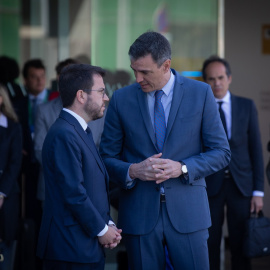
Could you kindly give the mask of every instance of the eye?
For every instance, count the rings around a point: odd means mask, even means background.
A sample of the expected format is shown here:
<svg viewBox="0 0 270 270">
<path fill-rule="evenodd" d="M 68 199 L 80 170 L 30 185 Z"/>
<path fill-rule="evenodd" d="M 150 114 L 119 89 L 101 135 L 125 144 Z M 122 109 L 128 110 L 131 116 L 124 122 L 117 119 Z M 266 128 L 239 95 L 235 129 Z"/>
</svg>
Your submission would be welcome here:
<svg viewBox="0 0 270 270">
<path fill-rule="evenodd" d="M 102 89 L 98 91 L 102 96 L 103 98 L 105 94 L 105 89 Z"/>
</svg>

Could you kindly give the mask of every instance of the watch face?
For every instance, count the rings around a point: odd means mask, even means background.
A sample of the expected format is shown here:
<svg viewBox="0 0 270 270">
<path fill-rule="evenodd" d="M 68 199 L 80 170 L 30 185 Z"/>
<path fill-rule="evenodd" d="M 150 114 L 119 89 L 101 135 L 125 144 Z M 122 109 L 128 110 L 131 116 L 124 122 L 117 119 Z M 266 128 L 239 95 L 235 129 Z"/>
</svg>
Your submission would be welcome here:
<svg viewBox="0 0 270 270">
<path fill-rule="evenodd" d="M 185 175 L 187 173 L 187 169 L 186 165 L 183 165 L 182 167 L 182 171 Z"/>
</svg>

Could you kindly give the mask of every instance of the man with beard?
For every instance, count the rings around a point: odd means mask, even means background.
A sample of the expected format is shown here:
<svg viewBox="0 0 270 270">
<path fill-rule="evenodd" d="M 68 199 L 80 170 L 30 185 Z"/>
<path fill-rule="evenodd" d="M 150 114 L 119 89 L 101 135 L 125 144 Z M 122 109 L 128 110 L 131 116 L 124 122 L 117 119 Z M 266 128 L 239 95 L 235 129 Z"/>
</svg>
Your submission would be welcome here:
<svg viewBox="0 0 270 270">
<path fill-rule="evenodd" d="M 106 94 L 103 80 L 104 70 L 98 67 L 82 64 L 76 64 L 65 67 L 61 73 L 59 81 L 59 89 L 63 107 L 59 117 L 49 131 L 44 143 L 42 153 L 45 183 L 45 200 L 43 216 L 38 245 L 37 255 L 44 260 L 45 269 L 76 269 L 80 270 L 89 269 L 104 269 L 105 260 L 103 248 L 115 248 L 121 240 L 121 230 L 117 229 L 110 217 L 108 193 L 108 175 L 94 143 L 91 131 L 86 123 L 102 117 L 105 109 L 105 101 L 110 100 Z"/>
</svg>

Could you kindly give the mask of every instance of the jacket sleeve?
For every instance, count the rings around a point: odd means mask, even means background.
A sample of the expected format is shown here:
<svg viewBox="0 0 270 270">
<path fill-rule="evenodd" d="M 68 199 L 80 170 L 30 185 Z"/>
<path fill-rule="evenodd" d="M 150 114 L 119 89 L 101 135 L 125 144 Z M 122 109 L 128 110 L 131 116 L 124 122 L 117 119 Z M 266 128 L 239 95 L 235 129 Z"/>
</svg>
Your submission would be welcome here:
<svg viewBox="0 0 270 270">
<path fill-rule="evenodd" d="M 253 169 L 253 190 L 260 191 L 264 191 L 264 166 L 262 148 L 260 132 L 258 120 L 257 111 L 255 105 L 253 101 L 251 101 L 251 110 L 249 122 L 249 133 L 248 142 L 251 161 L 251 162 Z"/>
</svg>

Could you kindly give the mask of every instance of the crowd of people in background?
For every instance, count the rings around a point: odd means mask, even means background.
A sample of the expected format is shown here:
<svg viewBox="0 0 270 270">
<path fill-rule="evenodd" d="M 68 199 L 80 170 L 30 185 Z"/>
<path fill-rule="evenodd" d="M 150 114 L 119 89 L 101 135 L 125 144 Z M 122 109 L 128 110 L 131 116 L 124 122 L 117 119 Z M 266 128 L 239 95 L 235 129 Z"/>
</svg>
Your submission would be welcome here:
<svg viewBox="0 0 270 270">
<path fill-rule="evenodd" d="M 12 269 L 43 270 L 43 261 L 35 255 L 41 223 L 43 235 L 48 229 L 42 221 L 45 197 L 44 168 L 42 164 L 42 149 L 46 136 L 60 114 L 71 123 L 69 112 L 62 112 L 71 106 L 87 122 L 86 132 L 90 128 L 94 144 L 100 151 L 104 175 L 107 168 L 110 181 L 111 204 L 119 211 L 119 228 L 123 230 L 129 261 L 129 269 L 159 269 L 160 265 L 166 265 L 167 269 L 179 269 L 180 265 L 186 269 L 220 269 L 220 250 L 225 204 L 227 208 L 227 218 L 233 269 L 251 269 L 250 260 L 242 256 L 243 230 L 245 221 L 253 210 L 258 212 L 263 208 L 264 172 L 262 150 L 256 107 L 253 101 L 233 95 L 229 90 L 232 77 L 229 62 L 214 55 L 204 62 L 202 70 L 205 83 L 184 78 L 171 68 L 171 54 L 169 42 L 156 32 L 146 32 L 130 46 L 129 55 L 136 82 L 131 85 L 131 77 L 124 71 L 103 73 L 99 68 L 82 64 L 76 59 L 66 59 L 56 64 L 56 86 L 62 71 L 65 75 L 63 83 L 69 83 L 72 72 L 94 72 L 92 85 L 104 85 L 103 102 L 108 101 L 107 94 L 112 100 L 99 117 L 85 117 L 82 98 L 87 97 L 87 89 L 82 89 L 81 97 L 72 92 L 74 104 L 63 106 L 63 93 L 59 93 L 58 88 L 46 89 L 46 69 L 42 59 L 31 59 L 24 63 L 22 70 L 23 84 L 17 84 L 20 70 L 16 60 L 5 56 L 0 56 L 0 270 Z M 110 237 L 105 238 L 99 235 L 99 244 L 109 248 L 113 248 L 108 239 L 113 236 L 109 225 Z M 57 200 L 50 198 L 44 215 L 49 218 L 48 210 Z M 96 251 L 95 256 L 102 256 L 94 241 L 91 248 Z M 47 153 L 46 172 L 50 171 L 48 166 L 51 153 Z M 80 145 L 82 157 L 91 159 Z M 81 160 L 82 174 L 89 175 Z M 59 264 L 46 261 L 49 269 Z M 58 129 L 54 128 L 54 136 L 62 137 Z M 66 256 L 56 252 L 58 261 Z M 81 89 L 86 80 L 75 85 Z M 116 242 L 121 238 L 115 228 Z M 59 149 L 65 153 L 66 147 L 60 145 Z M 105 181 L 108 177 L 99 175 L 100 180 Z M 104 261 L 95 269 L 103 269 Z M 53 145 L 52 140 L 47 142 L 48 148 Z M 38 254 L 47 258 L 43 250 Z M 67 254 L 73 254 L 71 249 L 66 249 Z M 50 192 L 56 192 L 50 184 Z M 104 206 L 103 213 L 110 211 Z M 208 201 L 211 210 L 208 214 Z M 103 218 L 110 220 L 109 215 Z M 106 199 L 106 191 L 102 196 Z"/>
</svg>

